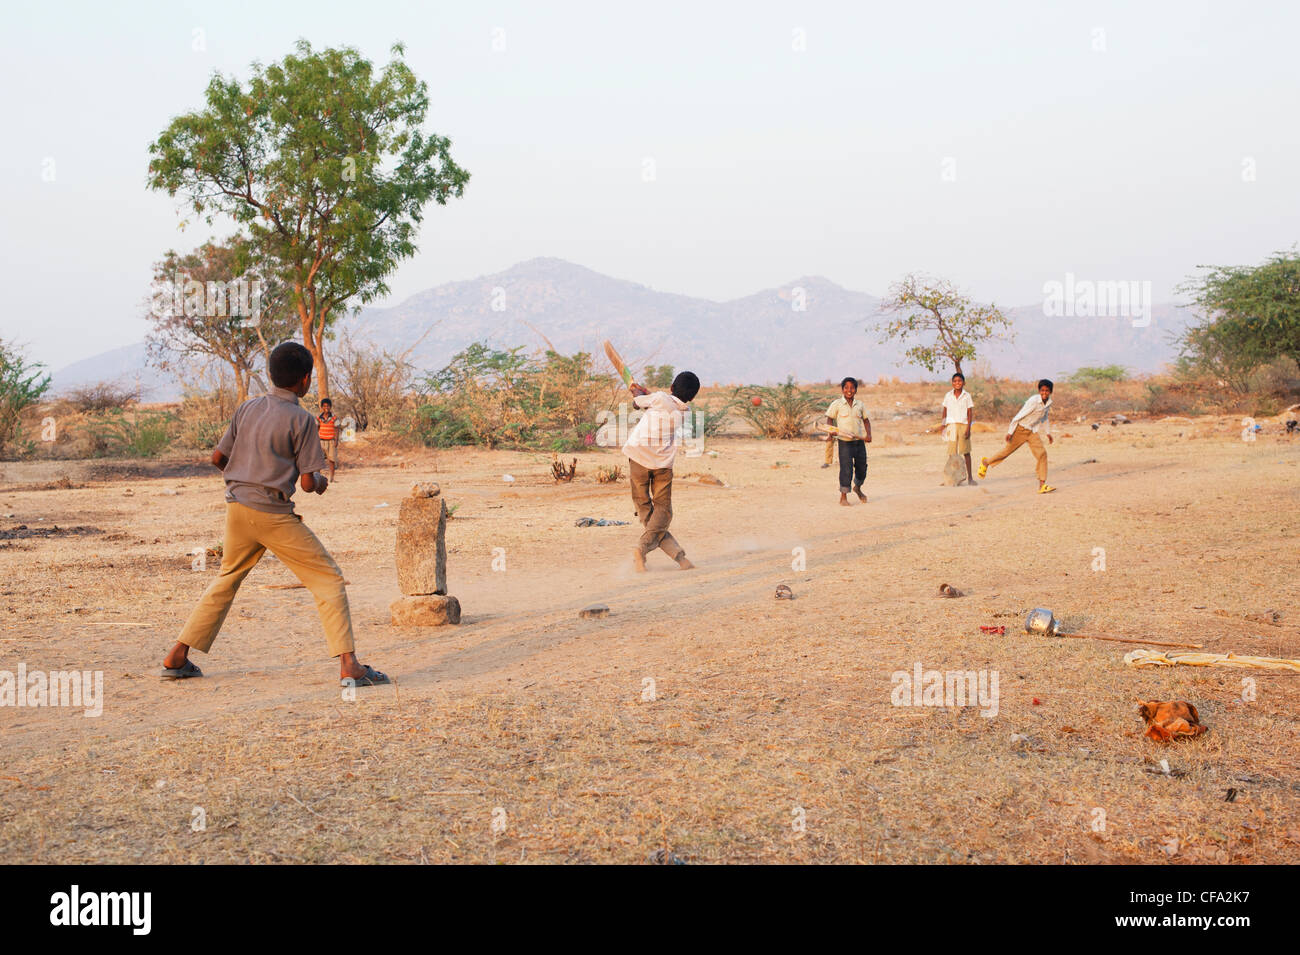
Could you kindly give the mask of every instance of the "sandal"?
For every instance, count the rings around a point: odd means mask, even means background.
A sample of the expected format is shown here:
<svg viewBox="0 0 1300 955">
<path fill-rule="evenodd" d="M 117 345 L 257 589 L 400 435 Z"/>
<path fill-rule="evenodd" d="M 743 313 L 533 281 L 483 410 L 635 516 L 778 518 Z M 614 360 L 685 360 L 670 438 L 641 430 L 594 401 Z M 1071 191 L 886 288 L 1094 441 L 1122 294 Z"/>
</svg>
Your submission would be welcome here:
<svg viewBox="0 0 1300 955">
<path fill-rule="evenodd" d="M 1056 488 L 1050 485 L 1044 484 L 1038 489 L 1038 493 L 1043 494 L 1050 493 L 1056 490 Z"/>
<path fill-rule="evenodd" d="M 344 687 L 371 686 L 391 683 L 390 677 L 368 665 L 364 665 L 364 674 L 358 678 L 347 677 L 341 678 L 340 685 Z"/>
<path fill-rule="evenodd" d="M 203 675 L 199 667 L 187 659 L 184 665 L 178 668 L 163 668 L 160 675 L 164 679 L 182 679 L 198 677 L 202 677 Z"/>
</svg>

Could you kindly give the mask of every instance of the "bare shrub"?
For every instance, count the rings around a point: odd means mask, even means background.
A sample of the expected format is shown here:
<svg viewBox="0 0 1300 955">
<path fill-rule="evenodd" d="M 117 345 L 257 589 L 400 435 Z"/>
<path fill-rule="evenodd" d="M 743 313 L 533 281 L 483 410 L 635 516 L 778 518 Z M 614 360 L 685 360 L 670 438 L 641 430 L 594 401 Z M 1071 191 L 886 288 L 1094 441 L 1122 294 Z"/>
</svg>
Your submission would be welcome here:
<svg viewBox="0 0 1300 955">
<path fill-rule="evenodd" d="M 334 360 L 338 397 L 333 396 L 341 417 L 351 416 L 360 432 L 372 427 L 379 429 L 391 429 L 407 417 L 413 408 L 409 393 L 414 367 L 406 360 L 415 345 L 397 354 L 368 343 L 357 343 L 345 332 Z"/>
<path fill-rule="evenodd" d="M 63 397 L 74 409 L 82 413 L 100 413 L 115 410 L 124 410 L 139 401 L 140 395 L 138 387 L 120 380 L 107 380 L 68 389 Z"/>
</svg>

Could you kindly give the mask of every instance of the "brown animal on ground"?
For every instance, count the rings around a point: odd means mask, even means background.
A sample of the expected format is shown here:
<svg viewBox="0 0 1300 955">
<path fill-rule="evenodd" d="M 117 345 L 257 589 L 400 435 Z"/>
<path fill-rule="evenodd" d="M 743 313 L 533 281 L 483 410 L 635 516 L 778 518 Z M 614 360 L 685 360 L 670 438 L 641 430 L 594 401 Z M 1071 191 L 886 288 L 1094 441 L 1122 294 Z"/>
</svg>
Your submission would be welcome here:
<svg viewBox="0 0 1300 955">
<path fill-rule="evenodd" d="M 1197 736 L 1207 731 L 1207 727 L 1200 723 L 1198 714 L 1194 705 L 1183 701 L 1147 701 L 1138 704 L 1138 711 L 1148 726 L 1145 735 L 1156 741 L 1166 742 L 1178 736 Z"/>
</svg>

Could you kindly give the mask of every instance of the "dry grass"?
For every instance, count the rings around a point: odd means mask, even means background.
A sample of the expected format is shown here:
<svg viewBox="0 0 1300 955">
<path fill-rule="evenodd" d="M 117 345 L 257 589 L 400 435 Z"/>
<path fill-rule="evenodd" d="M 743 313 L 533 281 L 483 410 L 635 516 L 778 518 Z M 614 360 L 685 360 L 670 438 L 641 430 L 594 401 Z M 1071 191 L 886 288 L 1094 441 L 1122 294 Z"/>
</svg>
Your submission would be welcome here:
<svg viewBox="0 0 1300 955">
<path fill-rule="evenodd" d="M 45 490 L 0 489 L 4 522 L 94 527 L 103 533 L 13 541 L 1 553 L 0 668 L 103 668 L 108 700 L 99 720 L 60 710 L 0 709 L 9 760 L 0 780 L 0 846 L 10 859 L 48 862 L 643 861 L 661 847 L 690 862 L 1295 862 L 1300 859 L 1300 682 L 1291 674 L 1208 669 L 1129 670 L 1118 646 L 1017 634 L 1026 610 L 1048 605 L 1078 630 L 1205 643 L 1205 649 L 1300 657 L 1300 598 L 1293 570 L 1300 443 L 1268 434 L 1247 446 L 1235 418 L 1132 425 L 1060 440 L 1050 450 L 1055 496 L 1035 496 L 1029 456 L 1018 453 L 978 488 L 941 488 L 942 444 L 918 433 L 929 418 L 877 416 L 865 507 L 838 508 L 834 469 L 822 471 L 820 443 L 723 439 L 681 469 L 726 476 L 729 488 L 677 483 L 674 530 L 700 568 L 686 575 L 652 554 L 650 574 L 635 576 L 627 556 L 636 527 L 574 528 L 580 515 L 628 519 L 627 488 L 596 483 L 597 467 L 622 460 L 610 453 L 581 453 L 574 483 L 554 485 L 548 455 L 479 451 L 385 452 L 384 467 L 350 468 L 346 447 L 338 484 L 299 507 L 346 569 L 363 658 L 397 676 L 400 685 L 341 699 L 308 594 L 257 587 L 290 578 L 273 562 L 254 571 L 198 681 L 165 685 L 152 676 L 163 651 L 211 574 L 190 571 L 189 548 L 219 539 L 222 502 L 215 477 L 120 480 Z M 391 552 L 398 500 L 414 478 L 429 476 L 459 508 L 449 529 L 451 588 L 466 609 L 461 627 L 424 632 L 389 628 L 385 607 L 396 591 Z M 893 707 L 890 676 L 919 662 L 927 669 L 990 669 L 1000 673 L 1000 710 Z M 1144 739 L 1133 707 L 1139 699 L 1190 699 L 1211 732 L 1167 748 Z M 580 621 L 576 609 L 597 599 L 612 606 L 610 618 Z M 1266 608 L 1283 610 L 1282 627 L 1244 619 Z M 941 579 L 969 594 L 954 601 L 933 596 Z M 979 623 L 1008 623 L 1007 636 L 980 635 Z M 1257 681 L 1256 701 L 1241 701 L 1243 676 Z M 207 831 L 190 830 L 194 806 L 206 810 Z M 1107 549 L 1107 570 L 1091 570 L 1096 546 Z M 780 582 L 793 587 L 795 601 L 772 600 Z M 491 570 L 495 547 L 508 555 L 506 572 Z M 790 569 L 794 547 L 806 553 L 806 571 Z M 977 456 L 998 436 L 976 436 Z"/>
</svg>

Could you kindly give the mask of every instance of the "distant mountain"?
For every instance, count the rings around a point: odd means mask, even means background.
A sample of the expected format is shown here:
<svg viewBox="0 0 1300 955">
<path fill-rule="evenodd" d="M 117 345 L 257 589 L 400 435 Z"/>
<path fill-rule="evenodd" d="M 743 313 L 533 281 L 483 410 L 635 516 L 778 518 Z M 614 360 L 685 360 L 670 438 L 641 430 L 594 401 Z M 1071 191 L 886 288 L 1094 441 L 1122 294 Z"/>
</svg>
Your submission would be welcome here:
<svg viewBox="0 0 1300 955">
<path fill-rule="evenodd" d="M 173 375 L 163 373 L 147 365 L 145 342 L 139 342 L 98 354 L 66 366 L 52 375 L 52 393 L 57 394 L 78 386 L 106 381 L 117 381 L 134 386 L 138 381 L 143 401 L 169 401 L 180 397 L 181 388 Z"/>
<path fill-rule="evenodd" d="M 705 383 L 780 382 L 790 375 L 801 381 L 836 380 L 850 373 L 871 381 L 882 375 L 916 378 L 924 372 L 914 367 L 901 367 L 903 349 L 895 343 L 880 344 L 875 332 L 866 330 L 879 319 L 880 298 L 844 288 L 823 277 L 810 276 L 724 303 L 659 291 L 555 258 L 536 258 L 490 276 L 433 287 L 388 308 L 369 308 L 340 322 L 340 330 L 398 352 L 424 335 L 409 357 L 420 368 L 437 369 L 472 341 L 487 341 L 499 347 L 544 347 L 547 340 L 562 352 L 599 352 L 602 340 L 610 338 L 636 370 L 648 363 L 695 369 Z M 990 346 L 985 355 L 996 373 L 1028 378 L 1060 375 L 1084 365 L 1122 364 L 1137 373 L 1157 371 L 1175 355 L 1169 339 L 1193 318 L 1189 311 L 1168 305 L 1155 305 L 1150 327 L 1134 328 L 1129 318 L 1046 318 L 1040 304 L 1006 309 L 1017 330 L 1014 343 Z M 134 372 L 144 364 L 142 343 L 91 358 L 58 372 L 56 388 Z M 155 371 L 142 377 L 162 399 L 168 385 Z"/>
</svg>

